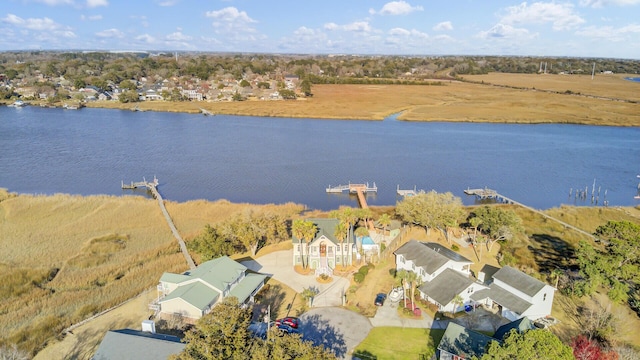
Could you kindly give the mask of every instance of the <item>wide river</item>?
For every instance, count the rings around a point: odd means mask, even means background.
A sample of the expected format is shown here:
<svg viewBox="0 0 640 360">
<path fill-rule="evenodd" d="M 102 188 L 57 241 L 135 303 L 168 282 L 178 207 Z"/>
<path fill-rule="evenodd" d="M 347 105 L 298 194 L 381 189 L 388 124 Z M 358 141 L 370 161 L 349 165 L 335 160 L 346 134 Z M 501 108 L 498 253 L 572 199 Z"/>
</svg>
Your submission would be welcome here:
<svg viewBox="0 0 640 360">
<path fill-rule="evenodd" d="M 121 183 L 158 177 L 162 196 L 173 201 L 226 199 L 233 202 L 266 203 L 297 202 L 312 208 L 327 210 L 343 205 L 357 206 L 357 198 L 347 195 L 326 194 L 325 190 L 328 185 L 369 182 L 378 186 L 378 193 L 367 198 L 370 205 L 395 205 L 397 187 L 451 192 L 470 205 L 475 199 L 464 195 L 463 189 L 489 187 L 519 202 L 541 209 L 567 204 L 590 205 L 593 187 L 600 206 L 636 205 L 640 168 L 640 127 L 623 128 L 570 125 L 519 125 L 464 123 L 418 123 L 398 121 L 393 117 L 379 122 L 225 116 L 206 117 L 201 115 L 97 109 L 68 110 L 33 107 L 18 108 L 0 107 L 0 186 L 13 192 L 45 194 L 61 193 L 82 194 L 147 194 L 143 191 L 121 190 Z M 575 199 L 576 188 L 588 192 L 587 200 Z"/>
</svg>

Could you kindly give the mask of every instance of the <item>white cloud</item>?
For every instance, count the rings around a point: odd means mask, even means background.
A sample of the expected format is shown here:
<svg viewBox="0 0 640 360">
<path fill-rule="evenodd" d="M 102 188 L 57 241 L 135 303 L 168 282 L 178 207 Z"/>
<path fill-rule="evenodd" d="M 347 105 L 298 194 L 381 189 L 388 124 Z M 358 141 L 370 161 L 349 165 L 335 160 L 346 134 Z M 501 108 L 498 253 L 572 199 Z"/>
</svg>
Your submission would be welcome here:
<svg viewBox="0 0 640 360">
<path fill-rule="evenodd" d="M 370 14 L 391 15 L 405 15 L 415 11 L 422 11 L 424 10 L 422 6 L 412 6 L 404 0 L 394 1 L 386 3 L 380 10 L 376 12 L 373 8 L 369 10 Z"/>
<path fill-rule="evenodd" d="M 249 17 L 245 11 L 240 11 L 234 7 L 227 7 L 220 10 L 214 11 L 210 11 L 206 12 L 206 16 L 213 18 L 219 21 L 228 22 L 234 22 L 255 23 L 256 21 Z"/>
<path fill-rule="evenodd" d="M 328 23 L 324 24 L 324 29 L 332 31 L 336 30 L 340 30 L 352 32 L 370 32 L 373 30 L 369 23 L 365 21 L 358 21 L 344 25 L 340 25 L 333 23 Z"/>
<path fill-rule="evenodd" d="M 234 7 L 227 7 L 220 10 L 206 12 L 206 16 L 214 19 L 212 25 L 214 28 L 215 33 L 225 35 L 227 39 L 233 42 L 246 41 L 254 41 L 257 39 L 254 35 L 258 31 L 251 25 L 258 22 L 251 18 L 245 11 L 241 11 Z M 263 38 L 265 36 L 259 36 Z"/>
<path fill-rule="evenodd" d="M 529 5 L 525 2 L 518 5 L 505 8 L 506 14 L 501 18 L 500 23 L 505 25 L 528 24 L 537 24 L 552 23 L 553 30 L 567 30 L 575 27 L 585 22 L 585 20 L 575 13 L 572 4 L 566 3 L 550 3 L 536 2 Z"/>
<path fill-rule="evenodd" d="M 125 34 L 121 31 L 117 29 L 113 28 L 105 30 L 96 33 L 94 34 L 98 37 L 105 38 L 123 38 Z"/>
<path fill-rule="evenodd" d="M 390 30 L 389 30 L 388 34 L 392 36 L 396 36 L 413 37 L 417 38 L 426 39 L 429 37 L 428 34 L 419 31 L 415 29 L 409 30 L 402 28 L 394 28 Z"/>
<path fill-rule="evenodd" d="M 33 0 L 36 2 L 43 3 L 50 6 L 65 5 L 71 5 L 74 3 L 73 0 Z"/>
<path fill-rule="evenodd" d="M 81 15 L 80 18 L 83 21 L 95 21 L 102 20 L 102 15 L 93 15 L 89 16 Z"/>
<path fill-rule="evenodd" d="M 480 32 L 477 36 L 478 37 L 486 39 L 493 38 L 514 38 L 525 37 L 529 36 L 529 30 L 520 28 L 515 28 L 509 25 L 499 23 L 487 31 Z"/>
<path fill-rule="evenodd" d="M 622 27 L 616 28 L 609 26 L 598 27 L 592 26 L 576 31 L 576 34 L 582 36 L 594 39 L 619 42 L 637 38 L 640 37 L 640 24 L 631 24 Z"/>
<path fill-rule="evenodd" d="M 144 34 L 136 37 L 135 40 L 149 44 L 153 44 L 156 43 L 156 39 L 152 36 L 148 34 Z"/>
<path fill-rule="evenodd" d="M 180 31 L 176 31 L 178 32 L 175 32 L 166 36 L 166 40 L 175 42 L 184 41 L 189 41 L 193 38 L 190 36 L 182 34 Z"/>
<path fill-rule="evenodd" d="M 91 8 L 103 6 L 108 6 L 109 4 L 108 0 L 88 0 L 86 1 L 87 7 Z"/>
<path fill-rule="evenodd" d="M 179 1 L 180 0 L 166 0 L 162 1 L 156 1 L 157 4 L 162 7 L 167 7 L 176 5 Z"/>
<path fill-rule="evenodd" d="M 434 31 L 449 31 L 453 30 L 453 27 L 451 22 L 449 21 L 443 21 L 445 22 L 441 22 L 435 25 L 433 28 Z"/>
<path fill-rule="evenodd" d="M 25 28 L 30 30 L 47 31 L 51 31 L 60 29 L 62 25 L 56 24 L 53 20 L 46 17 L 44 18 L 32 18 L 24 19 L 13 14 L 7 14 L 7 16 L 1 20 L 4 22 L 18 27 Z"/>
<path fill-rule="evenodd" d="M 610 5 L 617 6 L 627 6 L 640 4 L 640 0 L 581 0 L 580 5 L 589 7 L 598 8 Z"/>
</svg>

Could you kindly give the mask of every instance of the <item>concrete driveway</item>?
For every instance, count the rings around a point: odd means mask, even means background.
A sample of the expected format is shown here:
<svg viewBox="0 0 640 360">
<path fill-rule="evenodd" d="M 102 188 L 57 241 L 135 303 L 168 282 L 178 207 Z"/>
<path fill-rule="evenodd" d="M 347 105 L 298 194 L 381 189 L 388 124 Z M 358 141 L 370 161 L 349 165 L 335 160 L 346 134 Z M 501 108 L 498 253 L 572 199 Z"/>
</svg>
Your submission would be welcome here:
<svg viewBox="0 0 640 360">
<path fill-rule="evenodd" d="M 271 253 L 260 257 L 254 260 L 249 260 L 241 261 L 241 263 L 251 270 L 268 275 L 290 287 L 296 292 L 301 293 L 305 288 L 314 287 L 320 292 L 314 299 L 312 305 L 313 307 L 342 306 L 342 295 L 348 290 L 349 282 L 345 277 L 334 276 L 332 282 L 325 284 L 318 283 L 314 275 L 302 275 L 295 272 L 292 263 L 292 250 L 285 250 Z"/>
<path fill-rule="evenodd" d="M 374 327 L 384 326 L 410 328 L 431 328 L 433 325 L 433 318 L 424 312 L 422 312 L 422 319 L 411 319 L 403 318 L 398 315 L 398 310 L 399 302 L 395 303 L 389 300 L 386 300 L 383 306 L 379 306 L 375 316 L 369 320 Z"/>
<path fill-rule="evenodd" d="M 332 307 L 324 307 L 320 308 L 312 309 L 301 316 L 301 325 L 300 329 L 304 339 L 311 341 L 316 345 L 322 345 L 334 352 L 338 358 L 348 359 L 355 348 L 359 344 L 366 338 L 372 328 L 372 326 L 368 318 L 356 313 L 342 308 Z"/>
</svg>

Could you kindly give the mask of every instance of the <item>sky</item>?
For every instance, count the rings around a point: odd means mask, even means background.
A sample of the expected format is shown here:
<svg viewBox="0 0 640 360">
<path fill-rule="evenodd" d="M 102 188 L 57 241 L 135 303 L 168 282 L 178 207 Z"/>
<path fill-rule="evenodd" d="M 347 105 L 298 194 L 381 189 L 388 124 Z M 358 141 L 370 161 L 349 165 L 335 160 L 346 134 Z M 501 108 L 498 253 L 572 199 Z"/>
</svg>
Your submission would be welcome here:
<svg viewBox="0 0 640 360">
<path fill-rule="evenodd" d="M 397 1 L 331 0 L 99 0 L 0 0 L 0 50 L 121 50 L 328 54 L 546 56 L 593 57 L 640 59 L 640 0 L 562 0 L 554 1 L 460 0 L 436 1 L 403 0 Z"/>
</svg>

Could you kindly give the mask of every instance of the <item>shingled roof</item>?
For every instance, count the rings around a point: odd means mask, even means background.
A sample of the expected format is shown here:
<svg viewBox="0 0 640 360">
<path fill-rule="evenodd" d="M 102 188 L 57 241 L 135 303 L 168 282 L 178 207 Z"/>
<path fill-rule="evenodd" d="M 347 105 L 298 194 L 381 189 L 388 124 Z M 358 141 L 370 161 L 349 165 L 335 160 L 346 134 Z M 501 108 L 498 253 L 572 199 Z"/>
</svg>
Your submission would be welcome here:
<svg viewBox="0 0 640 360">
<path fill-rule="evenodd" d="M 166 359 L 173 355 L 180 353 L 184 349 L 185 344 L 181 343 L 180 339 L 174 336 L 168 335 L 145 332 L 129 329 L 116 330 L 108 331 L 98 348 L 92 360 L 117 360 L 128 359 L 147 360 Z"/>
<path fill-rule="evenodd" d="M 522 292 L 527 295 L 532 297 L 538 293 L 546 284 L 541 281 L 530 276 L 516 269 L 509 266 L 505 266 L 498 271 L 492 277 Z"/>
<path fill-rule="evenodd" d="M 431 281 L 425 283 L 418 289 L 423 293 L 443 306 L 445 306 L 451 302 L 455 297 L 457 295 L 461 293 L 475 282 L 468 277 L 452 269 L 446 269 Z"/>
<path fill-rule="evenodd" d="M 447 248 L 437 243 L 421 242 L 415 240 L 411 240 L 395 251 L 394 254 L 401 255 L 407 260 L 412 261 L 415 265 L 423 268 L 428 274 L 432 274 L 444 265 L 449 261 L 461 262 L 471 264 L 471 261 Z"/>
</svg>

